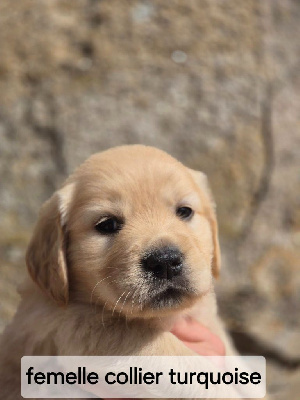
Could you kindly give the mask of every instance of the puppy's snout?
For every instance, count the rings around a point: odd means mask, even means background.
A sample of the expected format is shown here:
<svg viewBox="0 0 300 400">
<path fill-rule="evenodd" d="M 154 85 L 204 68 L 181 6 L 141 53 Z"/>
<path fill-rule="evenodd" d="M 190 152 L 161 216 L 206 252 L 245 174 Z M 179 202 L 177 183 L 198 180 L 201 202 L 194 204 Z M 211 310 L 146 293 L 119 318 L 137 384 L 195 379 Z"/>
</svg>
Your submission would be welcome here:
<svg viewBox="0 0 300 400">
<path fill-rule="evenodd" d="M 177 247 L 171 246 L 164 247 L 155 249 L 146 255 L 142 259 L 142 266 L 146 272 L 151 272 L 155 276 L 162 279 L 171 279 L 175 276 L 179 275 L 182 271 L 183 265 L 183 255 Z"/>
</svg>

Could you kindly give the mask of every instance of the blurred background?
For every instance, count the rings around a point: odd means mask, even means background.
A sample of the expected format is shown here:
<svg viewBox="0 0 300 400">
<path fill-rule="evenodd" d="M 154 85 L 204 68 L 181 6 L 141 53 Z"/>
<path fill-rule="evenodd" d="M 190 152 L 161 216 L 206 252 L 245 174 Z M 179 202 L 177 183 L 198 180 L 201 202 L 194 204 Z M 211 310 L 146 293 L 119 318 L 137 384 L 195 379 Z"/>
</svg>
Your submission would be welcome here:
<svg viewBox="0 0 300 400">
<path fill-rule="evenodd" d="M 223 259 L 223 269 L 217 288 L 221 313 L 238 347 L 244 354 L 264 354 L 268 361 L 268 387 L 272 400 L 299 400 L 300 384 L 300 88 L 300 0 L 144 0 L 24 0 L 20 1 L 0 0 L 0 323 L 1 331 L 13 316 L 19 299 L 15 288 L 25 274 L 24 254 L 40 206 L 75 168 L 92 153 L 120 144 L 142 143 L 156 146 L 170 153 L 189 166 L 207 173 L 216 199 Z"/>
</svg>

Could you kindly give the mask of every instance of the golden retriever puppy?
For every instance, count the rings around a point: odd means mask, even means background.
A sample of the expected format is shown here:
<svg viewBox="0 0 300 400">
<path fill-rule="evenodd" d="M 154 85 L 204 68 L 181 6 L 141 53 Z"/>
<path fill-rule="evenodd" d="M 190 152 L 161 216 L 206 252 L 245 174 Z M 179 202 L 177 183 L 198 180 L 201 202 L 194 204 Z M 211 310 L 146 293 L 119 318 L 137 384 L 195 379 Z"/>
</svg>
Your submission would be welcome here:
<svg viewBox="0 0 300 400">
<path fill-rule="evenodd" d="M 219 275 L 220 259 L 217 224 L 213 200 L 204 174 L 189 169 L 163 151 L 150 147 L 135 145 L 114 148 L 92 156 L 75 171 L 64 184 L 43 206 L 28 249 L 26 260 L 30 276 L 20 289 L 22 300 L 15 317 L 2 336 L 0 346 L 0 369 L 1 399 L 10 400 L 20 399 L 20 360 L 23 355 L 186 355 L 194 353 L 169 332 L 176 320 L 184 315 L 193 316 L 222 338 L 227 348 L 227 354 L 232 353 L 232 348 L 217 314 L 212 278 Z"/>
</svg>

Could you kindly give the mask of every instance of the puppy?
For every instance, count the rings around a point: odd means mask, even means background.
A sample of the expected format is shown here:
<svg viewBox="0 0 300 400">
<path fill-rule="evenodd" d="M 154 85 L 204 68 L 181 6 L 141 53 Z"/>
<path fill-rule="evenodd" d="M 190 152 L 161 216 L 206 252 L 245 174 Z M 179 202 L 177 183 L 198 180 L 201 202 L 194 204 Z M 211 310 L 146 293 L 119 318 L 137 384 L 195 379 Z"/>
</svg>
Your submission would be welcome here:
<svg viewBox="0 0 300 400">
<path fill-rule="evenodd" d="M 30 278 L 26 279 L 20 290 L 22 300 L 15 317 L 2 336 L 0 346 L 0 365 L 1 399 L 10 400 L 20 399 L 20 360 L 23 355 L 189 355 L 194 353 L 169 332 L 177 318 L 187 315 L 193 316 L 222 338 L 230 355 L 234 351 L 218 317 L 212 279 L 218 276 L 220 268 L 220 255 L 215 208 L 205 175 L 187 168 L 163 151 L 150 147 L 135 145 L 114 148 L 92 156 L 75 171 L 64 184 L 43 206 L 27 252 L 26 260 Z"/>
</svg>

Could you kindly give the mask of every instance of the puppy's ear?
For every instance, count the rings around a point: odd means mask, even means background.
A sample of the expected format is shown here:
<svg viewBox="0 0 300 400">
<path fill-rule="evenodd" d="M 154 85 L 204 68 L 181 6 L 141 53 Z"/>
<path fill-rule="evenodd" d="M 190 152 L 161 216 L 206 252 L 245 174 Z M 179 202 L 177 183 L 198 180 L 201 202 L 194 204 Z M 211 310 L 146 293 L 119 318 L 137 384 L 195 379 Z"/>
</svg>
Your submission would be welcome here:
<svg viewBox="0 0 300 400">
<path fill-rule="evenodd" d="M 214 248 L 212 262 L 212 272 L 214 277 L 217 278 L 219 275 L 221 263 L 220 248 L 218 234 L 218 228 L 216 216 L 216 208 L 213 196 L 208 183 L 208 180 L 205 174 L 199 171 L 191 170 L 189 170 L 193 177 L 197 185 L 201 189 L 202 197 L 204 202 L 205 210 L 206 215 L 210 223 L 211 227 L 213 244 Z"/>
<path fill-rule="evenodd" d="M 68 302 L 69 294 L 68 275 L 65 248 L 66 244 L 65 235 L 65 226 L 68 214 L 69 207 L 73 193 L 73 184 L 69 184 L 54 194 L 42 207 L 37 224 L 34 230 L 33 236 L 29 245 L 26 256 L 26 261 L 29 272 L 32 278 L 40 287 L 45 292 L 60 305 L 66 305 Z"/>
</svg>

